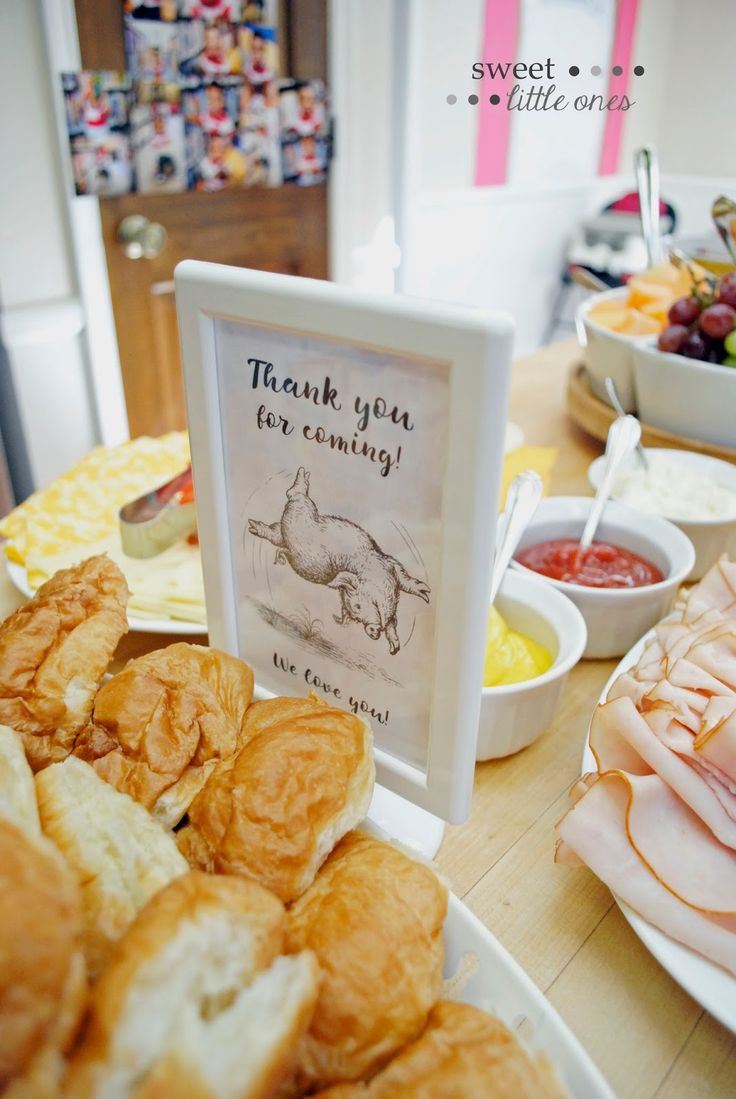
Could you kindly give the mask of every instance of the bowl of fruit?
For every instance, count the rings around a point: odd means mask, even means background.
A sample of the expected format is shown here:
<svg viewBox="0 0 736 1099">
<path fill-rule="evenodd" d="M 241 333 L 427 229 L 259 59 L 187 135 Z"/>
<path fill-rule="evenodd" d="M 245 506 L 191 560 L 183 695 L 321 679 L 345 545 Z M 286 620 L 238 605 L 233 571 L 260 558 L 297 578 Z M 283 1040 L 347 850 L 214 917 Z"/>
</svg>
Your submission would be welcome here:
<svg viewBox="0 0 736 1099">
<path fill-rule="evenodd" d="M 674 301 L 691 293 L 692 277 L 688 270 L 679 269 L 669 262 L 653 266 L 631 278 L 625 286 L 594 295 L 580 306 L 576 318 L 576 326 L 592 390 L 601 399 L 608 401 L 604 383 L 607 376 L 612 376 L 625 411 L 636 410 L 636 396 L 633 379 L 633 350 L 640 343 L 658 335 L 668 324 L 668 310 Z"/>
<path fill-rule="evenodd" d="M 736 448 L 736 272 L 730 272 L 719 279 L 710 278 L 700 282 L 691 293 L 675 301 L 668 310 L 668 325 L 658 337 L 637 343 L 633 353 L 634 384 L 638 411 L 642 421 L 677 435 L 724 447 Z"/>
</svg>

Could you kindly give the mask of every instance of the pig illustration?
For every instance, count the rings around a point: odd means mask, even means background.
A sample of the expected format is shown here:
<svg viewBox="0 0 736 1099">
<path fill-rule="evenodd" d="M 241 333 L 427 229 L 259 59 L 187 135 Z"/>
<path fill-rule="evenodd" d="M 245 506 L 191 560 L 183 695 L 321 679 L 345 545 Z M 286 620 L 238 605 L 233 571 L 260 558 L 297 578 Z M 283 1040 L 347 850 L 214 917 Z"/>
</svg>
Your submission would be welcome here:
<svg viewBox="0 0 736 1099">
<path fill-rule="evenodd" d="M 321 515 L 309 495 L 309 473 L 301 466 L 293 483 L 286 493 L 287 501 L 279 521 L 269 524 L 252 519 L 248 521 L 248 532 L 277 546 L 276 562 L 288 564 L 302 579 L 336 589 L 340 595 L 342 614 L 334 616 L 336 622 L 356 621 L 362 623 L 368 636 L 376 641 L 384 632 L 392 655 L 399 651 L 400 645 L 397 630 L 397 604 L 402 591 L 429 602 L 430 588 L 426 583 L 411 576 L 397 559 L 384 553 L 372 537 L 356 523 L 338 516 Z"/>
</svg>

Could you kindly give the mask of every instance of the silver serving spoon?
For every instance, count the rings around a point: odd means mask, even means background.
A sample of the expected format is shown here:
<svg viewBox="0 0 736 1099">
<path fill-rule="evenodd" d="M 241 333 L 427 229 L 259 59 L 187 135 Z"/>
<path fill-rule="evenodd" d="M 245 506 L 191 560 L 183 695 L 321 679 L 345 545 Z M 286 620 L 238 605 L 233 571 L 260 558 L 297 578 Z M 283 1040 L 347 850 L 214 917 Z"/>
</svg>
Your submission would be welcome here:
<svg viewBox="0 0 736 1099">
<path fill-rule="evenodd" d="M 692 280 L 693 293 L 703 283 L 707 283 L 711 292 L 715 292 L 717 285 L 717 279 L 713 274 L 706 272 L 697 273 L 694 267 L 694 261 L 678 248 L 671 246 L 668 250 L 668 256 L 669 260 L 677 269 L 686 269 Z"/>
<path fill-rule="evenodd" d="M 736 222 L 736 202 L 725 195 L 721 195 L 714 201 L 711 212 L 714 223 L 723 242 L 726 246 L 734 262 L 736 263 L 736 243 L 731 228 Z"/>
<path fill-rule="evenodd" d="M 653 146 L 645 146 L 634 151 L 634 163 L 639 199 L 642 230 L 647 256 L 647 265 L 652 266 L 661 260 L 661 248 L 659 222 L 660 187 L 659 180 L 659 169 L 656 151 Z"/>
<path fill-rule="evenodd" d="M 543 480 L 536 471 L 526 470 L 516 476 L 509 487 L 504 512 L 499 522 L 497 546 L 493 563 L 489 606 L 493 605 L 506 570 L 524 532 L 535 512 L 543 494 Z"/>
<path fill-rule="evenodd" d="M 621 403 L 613 377 L 607 376 L 604 381 L 605 388 L 610 402 L 619 417 L 624 417 L 627 415 Z M 649 472 L 649 463 L 641 443 L 638 443 L 636 447 L 637 456 L 645 470 Z"/>
<path fill-rule="evenodd" d="M 605 452 L 605 464 L 603 474 L 589 515 L 580 540 L 580 550 L 588 549 L 592 543 L 604 510 L 612 491 L 616 476 L 622 464 L 630 455 L 640 441 L 641 429 L 639 421 L 631 415 L 626 415 L 613 421 L 608 433 Z"/>
<path fill-rule="evenodd" d="M 571 280 L 577 284 L 596 293 L 610 290 L 611 286 L 585 268 L 577 265 L 571 267 L 569 272 Z"/>
</svg>

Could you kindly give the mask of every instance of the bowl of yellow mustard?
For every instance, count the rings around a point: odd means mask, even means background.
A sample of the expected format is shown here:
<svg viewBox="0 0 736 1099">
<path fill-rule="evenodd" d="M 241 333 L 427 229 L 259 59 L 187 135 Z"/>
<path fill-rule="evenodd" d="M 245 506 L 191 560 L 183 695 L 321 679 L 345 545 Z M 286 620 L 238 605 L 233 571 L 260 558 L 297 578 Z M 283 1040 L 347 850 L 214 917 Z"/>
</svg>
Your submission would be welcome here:
<svg viewBox="0 0 736 1099">
<path fill-rule="evenodd" d="M 588 639 L 584 618 L 571 600 L 547 583 L 509 570 L 505 576 L 493 607 L 489 609 L 483 681 L 476 759 L 481 761 L 509 755 L 526 747 L 541 736 L 551 723 L 560 700 L 568 672 L 580 659 Z"/>
</svg>

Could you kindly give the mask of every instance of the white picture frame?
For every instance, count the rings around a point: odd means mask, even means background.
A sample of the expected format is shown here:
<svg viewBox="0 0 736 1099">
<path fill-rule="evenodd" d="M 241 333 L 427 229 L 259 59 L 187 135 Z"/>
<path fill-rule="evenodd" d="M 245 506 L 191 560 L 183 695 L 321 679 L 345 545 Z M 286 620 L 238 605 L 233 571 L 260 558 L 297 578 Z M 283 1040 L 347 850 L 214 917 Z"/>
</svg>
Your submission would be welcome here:
<svg viewBox="0 0 736 1099">
<path fill-rule="evenodd" d="M 413 429 L 415 423 L 438 424 L 438 407 L 446 423 L 436 448 L 428 434 L 411 436 L 402 469 L 442 468 L 433 497 L 431 484 L 421 492 L 442 503 L 431 525 L 434 569 L 425 584 L 408 577 L 416 587 L 397 589 L 392 623 L 413 613 L 419 637 L 433 637 L 432 649 L 419 661 L 418 641 L 411 657 L 424 671 L 428 693 L 426 743 L 418 744 L 420 762 L 409 761 L 405 752 L 394 753 L 375 723 L 377 780 L 387 788 L 453 824 L 467 818 L 471 799 L 487 624 L 488 594 L 502 466 L 513 331 L 511 319 L 502 313 L 469 311 L 432 302 L 364 294 L 326 282 L 186 260 L 175 269 L 175 284 L 205 586 L 210 643 L 252 663 L 258 685 L 282 694 L 304 694 L 295 667 L 274 671 L 255 662 L 247 648 L 260 648 L 262 637 L 249 626 L 250 644 L 241 644 L 240 631 L 245 613 L 243 547 L 271 539 L 265 526 L 236 508 L 239 479 L 247 479 L 251 462 L 232 459 L 246 454 L 261 462 L 270 436 L 253 424 L 252 395 L 264 373 L 246 362 L 266 361 L 248 353 L 273 341 L 289 349 L 291 376 L 300 377 L 293 361 L 330 361 L 331 382 L 341 386 L 339 352 L 349 370 L 379 373 L 383 384 L 392 378 L 421 400 L 433 400 L 432 415 L 411 419 L 408 411 L 402 423 L 375 424 L 375 431 Z M 378 477 L 375 466 L 299 441 L 299 453 L 322 465 L 320 522 L 336 518 L 324 512 L 328 484 L 339 481 L 342 492 L 350 482 L 355 509 L 342 509 L 353 533 L 363 530 L 353 519 L 362 498 L 371 496 L 411 510 L 411 473 Z M 286 550 L 280 573 L 278 539 L 275 562 L 262 556 L 266 568 L 312 595 L 336 601 L 326 604 L 322 618 L 349 602 L 348 633 L 386 662 L 396 649 L 378 611 L 377 627 L 353 610 L 354 579 L 335 592 L 336 583 L 295 579 L 294 552 Z M 302 458 L 296 477 L 288 457 L 290 489 L 280 469 L 283 488 L 315 497 Z M 400 659 L 407 661 L 414 624 Z M 383 561 L 389 555 L 369 537 Z M 331 682 L 353 673 L 340 668 Z M 326 461 L 334 461 L 334 473 L 324 473 Z M 422 737 L 424 725 L 410 732 Z M 390 691 L 382 679 L 377 690 Z"/>
</svg>

